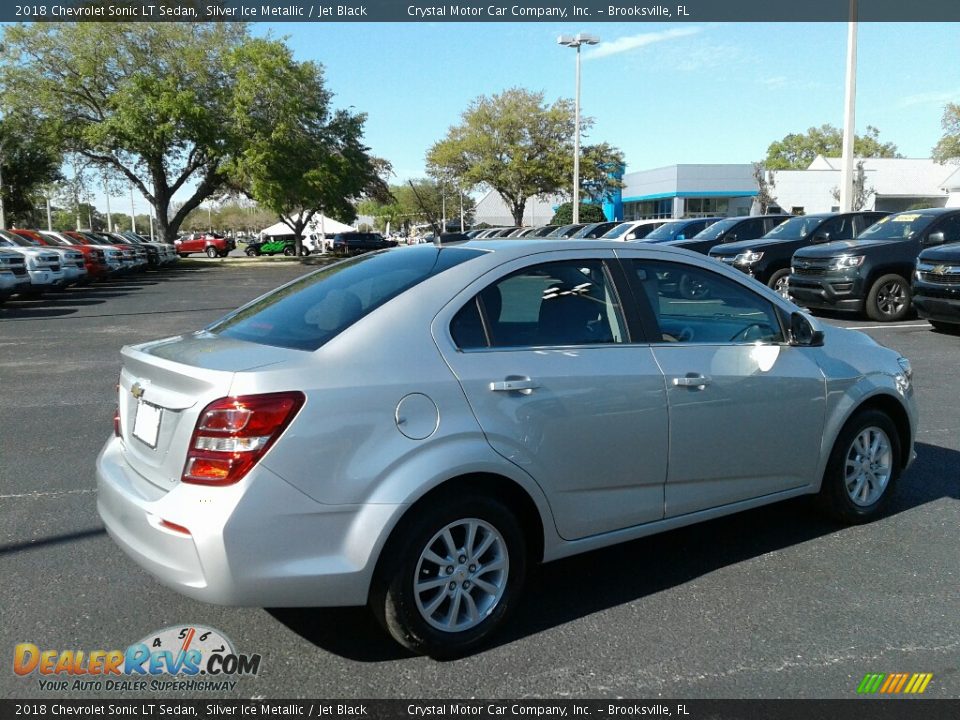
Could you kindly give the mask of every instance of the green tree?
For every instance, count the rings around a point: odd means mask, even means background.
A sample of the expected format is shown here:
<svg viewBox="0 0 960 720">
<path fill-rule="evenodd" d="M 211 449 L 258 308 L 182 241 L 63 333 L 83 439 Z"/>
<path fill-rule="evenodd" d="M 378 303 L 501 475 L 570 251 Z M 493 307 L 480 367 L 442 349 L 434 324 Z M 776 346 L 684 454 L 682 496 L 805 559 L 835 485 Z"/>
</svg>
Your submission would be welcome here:
<svg viewBox="0 0 960 720">
<path fill-rule="evenodd" d="M 276 213 L 294 234 L 299 252 L 303 231 L 317 212 L 349 223 L 356 215 L 354 203 L 365 195 L 387 197 L 387 187 L 381 176 L 390 172 L 389 164 L 371 156 L 363 141 L 364 114 L 331 109 L 331 94 L 325 87 L 322 68 L 313 62 L 295 62 L 288 47 L 276 41 L 257 39 L 237 48 L 230 58 L 228 69 L 235 75 L 236 85 L 232 104 L 226 108 L 243 140 L 239 153 L 227 165 L 233 185 L 242 188 L 262 206 Z"/>
<path fill-rule="evenodd" d="M 441 232 L 442 219 L 445 215 L 449 224 L 459 223 L 460 213 L 460 193 L 456 188 L 448 186 L 433 178 L 420 178 L 401 185 L 390 185 L 389 190 L 389 198 L 385 200 L 367 200 L 358 205 L 358 214 L 373 216 L 376 228 L 383 230 L 389 221 L 391 228 L 404 227 L 408 229 L 413 225 L 420 223 L 430 223 L 435 232 Z M 473 218 L 476 204 L 471 196 L 463 193 L 464 219 L 465 225 L 470 226 Z"/>
<path fill-rule="evenodd" d="M 446 138 L 433 145 L 427 153 L 428 172 L 433 176 L 455 179 L 461 187 L 487 186 L 495 190 L 509 207 L 516 224 L 521 224 L 526 201 L 531 196 L 554 193 L 567 182 L 574 127 L 573 103 L 563 98 L 548 106 L 543 94 L 515 88 L 491 97 L 481 96 L 472 102 L 461 118 L 461 123 L 449 129 Z"/>
<path fill-rule="evenodd" d="M 582 196 L 589 199 L 596 204 L 611 199 L 617 190 L 623 187 L 623 183 L 616 176 L 620 174 L 625 166 L 625 161 L 622 151 L 606 143 L 581 147 L 580 174 L 580 181 Z"/>
<path fill-rule="evenodd" d="M 60 171 L 61 155 L 52 139 L 47 124 L 34 122 L 30 116 L 8 115 L 0 121 L 0 169 L 3 181 L 1 189 L 5 218 L 8 225 L 33 225 L 35 218 L 34 212 L 45 191 L 49 185 L 61 179 Z"/>
<path fill-rule="evenodd" d="M 764 165 L 768 170 L 791 169 L 806 169 L 817 156 L 837 157 L 842 154 L 843 135 L 841 130 L 828 123 L 817 127 L 810 127 L 805 134 L 792 133 L 769 145 Z M 897 146 L 890 142 L 882 143 L 879 139 L 879 130 L 872 126 L 867 126 L 866 134 L 854 136 L 854 156 L 861 158 L 894 158 L 903 157 L 898 152 Z"/>
<path fill-rule="evenodd" d="M 941 122 L 944 134 L 933 149 L 932 154 L 933 159 L 939 163 L 960 162 L 960 104 L 951 103 L 945 106 Z"/>
<path fill-rule="evenodd" d="M 585 204 L 581 203 L 579 213 L 579 219 L 581 223 L 590 223 L 607 221 L 600 206 L 595 204 Z M 572 216 L 573 204 L 569 201 L 558 206 L 553 217 L 549 223 L 553 225 L 567 225 L 573 223 Z"/>
</svg>

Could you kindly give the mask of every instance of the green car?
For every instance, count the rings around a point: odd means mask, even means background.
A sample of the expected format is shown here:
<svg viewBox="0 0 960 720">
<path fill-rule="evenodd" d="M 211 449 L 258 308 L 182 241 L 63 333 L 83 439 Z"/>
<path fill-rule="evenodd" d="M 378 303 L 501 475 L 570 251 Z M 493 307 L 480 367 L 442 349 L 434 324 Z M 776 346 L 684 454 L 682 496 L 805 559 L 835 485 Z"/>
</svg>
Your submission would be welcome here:
<svg viewBox="0 0 960 720">
<path fill-rule="evenodd" d="M 248 256 L 252 256 L 267 255 L 271 256 L 281 253 L 287 256 L 292 256 L 296 253 L 294 241 L 289 239 L 275 239 L 260 243 L 255 243 L 248 245 L 245 251 Z M 309 254 L 305 247 L 301 251 L 301 255 Z"/>
</svg>

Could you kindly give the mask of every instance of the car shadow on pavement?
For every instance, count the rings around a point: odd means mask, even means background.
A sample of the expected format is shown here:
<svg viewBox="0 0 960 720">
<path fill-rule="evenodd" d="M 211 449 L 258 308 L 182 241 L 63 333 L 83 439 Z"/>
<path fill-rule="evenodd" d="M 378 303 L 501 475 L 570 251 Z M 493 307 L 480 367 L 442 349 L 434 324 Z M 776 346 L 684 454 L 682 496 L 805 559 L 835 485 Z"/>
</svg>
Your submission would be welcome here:
<svg viewBox="0 0 960 720">
<path fill-rule="evenodd" d="M 512 621 L 478 653 L 686 583 L 720 569 L 845 529 L 816 510 L 811 497 L 801 497 L 549 563 L 532 573 Z M 374 662 L 409 657 L 408 653 L 390 640 L 365 608 L 302 608 L 267 610 L 273 617 L 308 641 L 329 652 L 355 661 Z M 959 451 L 917 442 L 917 459 L 901 480 L 883 517 L 889 517 L 942 498 L 960 499 Z"/>
<path fill-rule="evenodd" d="M 60 317 L 73 314 L 78 312 L 78 307 L 44 307 L 37 305 L 16 305 L 4 304 L 0 309 L 0 321 L 7 320 L 37 319 L 44 318 Z"/>
</svg>

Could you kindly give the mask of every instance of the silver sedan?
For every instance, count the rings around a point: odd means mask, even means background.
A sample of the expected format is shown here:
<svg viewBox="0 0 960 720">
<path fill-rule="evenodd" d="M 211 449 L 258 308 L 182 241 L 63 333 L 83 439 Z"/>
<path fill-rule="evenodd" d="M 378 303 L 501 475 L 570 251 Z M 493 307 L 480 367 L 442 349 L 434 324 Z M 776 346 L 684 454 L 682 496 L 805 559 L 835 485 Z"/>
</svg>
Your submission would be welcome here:
<svg viewBox="0 0 960 720">
<path fill-rule="evenodd" d="M 532 565 L 809 493 L 840 521 L 859 523 L 878 516 L 912 457 L 916 418 L 909 361 L 858 332 L 823 326 L 771 290 L 701 255 L 670 248 L 609 242 L 513 240 L 402 248 L 349 259 L 317 270 L 251 302 L 201 331 L 124 348 L 114 431 L 97 460 L 99 512 L 116 543 L 161 582 L 185 594 L 212 603 L 257 606 L 369 606 L 393 637 L 415 651 L 438 655 L 463 654 L 482 642 L 512 613 Z"/>
</svg>

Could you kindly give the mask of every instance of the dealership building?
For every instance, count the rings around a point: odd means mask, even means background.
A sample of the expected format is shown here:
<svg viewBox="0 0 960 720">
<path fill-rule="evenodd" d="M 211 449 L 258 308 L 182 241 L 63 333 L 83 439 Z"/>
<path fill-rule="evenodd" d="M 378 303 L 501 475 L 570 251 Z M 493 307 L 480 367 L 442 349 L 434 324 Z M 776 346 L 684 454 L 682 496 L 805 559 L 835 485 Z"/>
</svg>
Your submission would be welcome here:
<svg viewBox="0 0 960 720">
<path fill-rule="evenodd" d="M 605 215 L 612 220 L 748 215 L 758 212 L 755 201 L 758 191 L 753 175 L 753 164 L 682 164 L 623 174 L 620 191 L 604 205 Z M 869 194 L 864 208 L 893 212 L 918 207 L 960 207 L 960 166 L 937 163 L 930 159 L 894 158 L 864 159 L 865 186 Z M 840 203 L 835 196 L 840 183 L 840 159 L 818 156 L 806 170 L 780 170 L 772 172 L 773 186 L 770 191 L 777 203 L 770 211 L 803 214 L 837 211 Z M 508 209 L 496 192 L 490 191 L 477 202 L 474 222 L 508 226 L 514 223 Z M 555 208 L 566 198 L 529 198 L 524 216 L 524 225 L 547 224 Z"/>
</svg>

